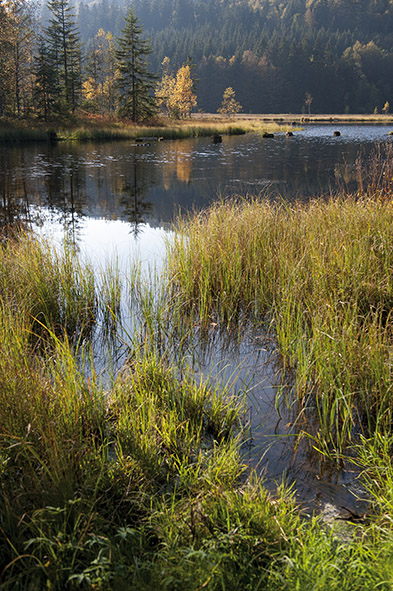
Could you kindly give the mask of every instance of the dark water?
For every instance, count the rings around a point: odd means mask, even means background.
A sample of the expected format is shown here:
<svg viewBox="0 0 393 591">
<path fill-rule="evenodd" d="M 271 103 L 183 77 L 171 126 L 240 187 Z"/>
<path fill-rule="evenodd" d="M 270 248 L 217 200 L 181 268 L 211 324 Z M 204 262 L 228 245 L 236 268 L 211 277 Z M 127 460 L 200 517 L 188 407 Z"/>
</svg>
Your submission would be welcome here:
<svg viewBox="0 0 393 591">
<path fill-rule="evenodd" d="M 125 269 L 133 257 L 138 256 L 146 265 L 154 261 L 159 268 L 164 253 L 163 238 L 167 236 L 172 221 L 176 215 L 205 207 L 221 196 L 241 194 L 260 195 L 264 198 L 304 199 L 333 191 L 338 181 L 350 183 L 354 180 L 355 161 L 361 152 L 363 159 L 374 150 L 375 143 L 389 141 L 388 128 L 374 125 L 333 127 L 325 125 L 307 127 L 288 139 L 283 132 L 270 140 L 254 135 L 224 137 L 222 144 L 213 144 L 210 138 L 157 142 L 153 142 L 148 146 L 137 146 L 129 142 L 93 144 L 61 143 L 51 146 L 36 144 L 23 147 L 0 147 L 0 224 L 10 225 L 19 220 L 30 223 L 39 232 L 61 239 L 65 232 L 97 265 L 117 254 L 120 269 Z M 323 462 L 310 441 L 296 447 L 296 434 L 301 428 L 296 422 L 296 410 L 285 404 L 276 404 L 278 378 L 275 365 L 277 356 L 273 345 L 251 333 L 244 338 L 225 344 L 220 337 L 213 338 L 194 362 L 196 367 L 232 384 L 232 391 L 246 390 L 249 403 L 250 439 L 245 448 L 246 459 L 265 475 L 267 485 L 272 488 L 284 480 L 295 485 L 299 499 L 310 506 L 323 508 L 327 503 L 356 507 L 355 494 L 361 494 L 356 474 L 348 470 L 340 470 Z M 333 135 L 335 128 L 341 131 L 339 138 Z"/>
<path fill-rule="evenodd" d="M 78 240 L 78 233 L 87 219 L 121 220 L 129 224 L 129 230 L 135 234 L 146 229 L 146 223 L 151 227 L 165 227 L 179 211 L 185 212 L 206 206 L 220 195 L 248 194 L 281 195 L 286 198 L 298 197 L 303 198 L 329 191 L 341 174 L 345 162 L 350 169 L 361 149 L 366 154 L 372 149 L 376 141 L 389 141 L 388 128 L 381 126 L 340 126 L 341 137 L 333 137 L 333 126 L 308 126 L 289 139 L 282 133 L 271 139 L 264 139 L 257 135 L 224 136 L 222 144 L 213 144 L 210 138 L 157 142 L 153 142 L 148 146 L 136 146 L 129 142 L 90 144 L 65 142 L 50 146 L 37 144 L 23 147 L 0 147 L 0 193 L 3 197 L 0 212 L 3 221 L 9 222 L 16 216 L 51 216 L 74 230 Z"/>
</svg>

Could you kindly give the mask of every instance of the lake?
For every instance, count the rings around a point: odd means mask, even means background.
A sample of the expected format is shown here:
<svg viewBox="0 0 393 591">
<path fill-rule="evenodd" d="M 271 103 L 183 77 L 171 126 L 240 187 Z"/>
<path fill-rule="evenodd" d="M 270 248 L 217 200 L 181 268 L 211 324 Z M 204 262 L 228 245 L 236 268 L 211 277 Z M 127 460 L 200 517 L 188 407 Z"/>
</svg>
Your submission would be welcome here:
<svg viewBox="0 0 393 591">
<path fill-rule="evenodd" d="M 306 198 L 328 192 L 342 175 L 344 165 L 352 167 L 360 150 L 367 155 L 376 142 L 389 141 L 389 128 L 379 125 L 345 125 L 335 128 L 330 125 L 311 125 L 287 138 L 284 133 L 267 140 L 258 135 L 224 136 L 222 144 L 215 144 L 208 138 L 155 142 L 140 146 L 127 142 L 94 143 L 62 142 L 52 145 L 33 144 L 22 147 L 0 147 L 0 185 L 3 198 L 0 209 L 0 221 L 8 223 L 16 216 L 27 216 L 41 223 L 58 223 L 72 231 L 76 241 L 90 240 L 92 220 L 121 221 L 127 224 L 128 233 L 139 237 L 150 228 L 167 228 L 177 214 L 205 207 L 219 196 L 242 194 L 280 195 L 286 198 Z M 340 128 L 341 136 L 334 138 L 333 131 Z"/>
<path fill-rule="evenodd" d="M 355 178 L 356 161 L 360 154 L 366 159 L 378 142 L 390 141 L 389 128 L 379 125 L 309 125 L 291 137 L 281 134 L 267 140 L 258 135 L 224 136 L 221 144 L 214 144 L 210 138 L 155 142 L 140 146 L 132 142 L 92 143 L 61 142 L 53 145 L 34 144 L 21 147 L 0 147 L 0 185 L 1 189 L 0 222 L 6 226 L 20 219 L 32 225 L 38 233 L 61 240 L 65 233 L 97 266 L 116 255 L 120 269 L 125 272 L 131 259 L 138 257 L 146 267 L 154 264 L 159 270 L 164 256 L 164 240 L 169 234 L 175 216 L 204 208 L 217 199 L 237 195 L 258 195 L 262 198 L 302 199 L 329 194 L 341 182 L 350 186 Z M 195 370 L 233 383 L 232 391 L 247 390 L 249 403 L 250 439 L 244 449 L 246 459 L 262 473 L 271 489 L 284 479 L 296 486 L 298 497 L 305 504 L 323 509 L 327 504 L 356 506 L 355 493 L 361 495 L 354 472 L 337 469 L 322 462 L 310 443 L 305 442 L 296 447 L 296 409 L 275 405 L 279 382 L 275 344 L 250 330 L 242 339 L 227 340 L 216 334 L 192 356 Z M 126 347 L 118 359 L 119 366 L 127 355 Z M 341 135 L 333 136 L 336 129 Z"/>
</svg>

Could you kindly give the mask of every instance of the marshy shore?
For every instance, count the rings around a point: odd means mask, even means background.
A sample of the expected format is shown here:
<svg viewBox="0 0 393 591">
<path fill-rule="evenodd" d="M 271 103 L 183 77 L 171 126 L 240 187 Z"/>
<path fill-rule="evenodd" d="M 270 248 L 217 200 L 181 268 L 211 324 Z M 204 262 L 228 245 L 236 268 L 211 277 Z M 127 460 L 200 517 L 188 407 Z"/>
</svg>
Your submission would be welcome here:
<svg viewBox="0 0 393 591">
<path fill-rule="evenodd" d="M 281 125 L 274 122 L 265 122 L 257 117 L 253 117 L 246 120 L 235 118 L 218 118 L 209 116 L 180 120 L 172 120 L 165 118 L 161 118 L 149 124 L 143 125 L 123 121 L 88 117 L 80 117 L 68 122 L 55 122 L 51 124 L 26 122 L 6 121 L 0 122 L 0 143 L 17 143 L 43 141 L 47 142 L 66 141 L 98 141 L 135 140 L 143 137 L 168 140 L 196 137 L 216 136 L 228 134 L 237 135 L 252 132 L 262 133 L 267 132 L 282 131 Z"/>
<path fill-rule="evenodd" d="M 167 245 L 167 263 L 163 273 L 147 282 L 136 262 L 123 277 L 114 264 L 98 270 L 82 259 L 71 243 L 59 249 L 22 229 L 5 237 L 0 246 L 0 580 L 1 589 L 200 590 L 317 590 L 391 589 L 393 584 L 392 348 L 393 266 L 393 162 L 390 144 L 361 170 L 357 190 L 303 203 L 268 202 L 261 197 L 226 200 L 177 223 L 175 236 Z M 343 461 L 356 463 L 369 503 L 367 513 L 327 523 L 317 515 L 304 515 L 287 488 L 279 482 L 275 495 L 268 494 L 258 476 L 247 466 L 242 448 L 250 435 L 247 419 L 247 395 L 195 373 L 183 351 L 192 343 L 196 327 L 223 331 L 241 331 L 244 322 L 275 340 L 281 361 L 277 406 L 290 404 L 298 411 L 298 438 L 308 438 L 321 455 L 339 467 Z M 128 357 L 121 371 L 102 380 L 95 367 L 93 342 L 97 337 L 116 346 L 125 306 L 136 318 L 128 338 Z"/>
</svg>

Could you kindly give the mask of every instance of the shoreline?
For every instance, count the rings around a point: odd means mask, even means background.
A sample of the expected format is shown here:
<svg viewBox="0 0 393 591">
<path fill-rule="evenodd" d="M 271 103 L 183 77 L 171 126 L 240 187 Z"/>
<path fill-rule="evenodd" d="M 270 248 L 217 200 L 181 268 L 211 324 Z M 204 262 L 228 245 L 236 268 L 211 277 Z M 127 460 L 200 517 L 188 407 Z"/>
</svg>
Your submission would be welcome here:
<svg viewBox="0 0 393 591">
<path fill-rule="evenodd" d="M 45 124 L 33 122 L 0 121 L 0 144 L 15 144 L 31 142 L 44 142 L 55 143 L 59 141 L 114 141 L 135 140 L 139 137 L 149 137 L 153 136 L 157 139 L 171 140 L 222 135 L 236 135 L 248 133 L 270 133 L 288 131 L 310 124 L 360 124 L 393 125 L 393 114 L 351 115 L 326 114 L 320 115 L 286 114 L 238 114 L 232 117 L 218 114 L 197 113 L 185 120 L 171 120 L 163 117 L 150 123 L 142 124 L 134 124 L 117 120 L 109 120 L 86 117 L 82 117 L 68 124 L 56 122 L 52 124 Z"/>
<path fill-rule="evenodd" d="M 191 118 L 197 120 L 226 121 L 238 122 L 247 121 L 253 121 L 257 122 L 298 125 L 306 123 L 325 123 L 329 124 L 334 123 L 350 124 L 363 123 L 393 124 L 393 114 L 355 114 L 351 115 L 337 114 L 292 114 L 288 113 L 284 114 L 247 114 L 241 113 L 230 119 L 218 114 L 193 114 Z"/>
</svg>

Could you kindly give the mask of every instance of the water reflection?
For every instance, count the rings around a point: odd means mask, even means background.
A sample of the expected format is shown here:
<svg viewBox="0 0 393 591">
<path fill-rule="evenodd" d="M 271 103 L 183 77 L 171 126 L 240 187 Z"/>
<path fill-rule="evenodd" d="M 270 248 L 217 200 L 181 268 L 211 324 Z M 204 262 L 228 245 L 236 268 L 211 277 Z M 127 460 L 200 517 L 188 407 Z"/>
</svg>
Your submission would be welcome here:
<svg viewBox="0 0 393 591">
<path fill-rule="evenodd" d="M 225 385 L 235 397 L 245 397 L 247 410 L 245 420 L 247 428 L 242 452 L 248 465 L 256 469 L 263 478 L 265 486 L 274 493 L 280 484 L 294 485 L 295 495 L 304 508 L 322 510 L 327 503 L 337 507 L 344 506 L 358 511 L 362 505 L 357 498 L 366 496 L 358 480 L 359 472 L 349 465 L 338 471 L 336 462 L 330 462 L 316 450 L 314 441 L 306 437 L 298 438 L 304 427 L 303 418 L 304 410 L 290 388 L 282 390 L 280 356 L 273 340 L 268 338 L 262 330 L 256 331 L 254 327 L 243 327 L 228 334 L 213 326 L 208 331 L 195 329 L 189 354 L 189 364 L 197 374 L 207 375 L 212 380 Z"/>
<path fill-rule="evenodd" d="M 153 208 L 152 203 L 145 198 L 152 180 L 146 177 L 144 166 L 138 166 L 135 152 L 129 171 L 131 174 L 124 178 L 123 185 L 120 190 L 120 204 L 123 208 L 127 219 L 131 225 L 133 234 L 137 237 L 140 232 L 140 225 L 146 223 L 149 215 Z"/>
<path fill-rule="evenodd" d="M 2 196 L 1 215 L 4 223 L 12 223 L 19 218 L 28 218 L 29 205 L 40 206 L 56 214 L 78 240 L 79 222 L 86 217 L 124 220 L 129 223 L 131 232 L 138 234 L 142 225 L 163 226 L 171 222 L 177 213 L 205 207 L 220 195 L 245 194 L 261 194 L 266 198 L 279 195 L 286 199 L 305 198 L 327 192 L 335 185 L 345 163 L 350 172 L 361 147 L 366 157 L 376 141 L 388 141 L 388 129 L 382 126 L 341 126 L 341 137 L 333 137 L 332 126 L 311 126 L 289 138 L 283 133 L 267 140 L 255 135 L 224 137 L 222 144 L 213 144 L 210 138 L 198 138 L 180 141 L 153 142 L 149 145 L 137 145 L 127 142 L 92 144 L 64 142 L 53 145 L 31 145 L 19 147 L 0 147 L 0 192 Z"/>
</svg>

